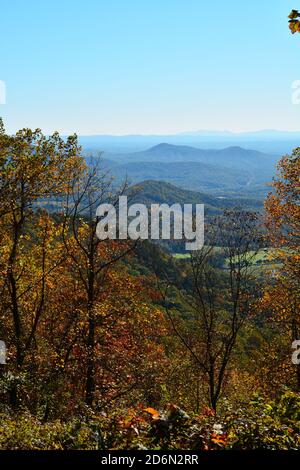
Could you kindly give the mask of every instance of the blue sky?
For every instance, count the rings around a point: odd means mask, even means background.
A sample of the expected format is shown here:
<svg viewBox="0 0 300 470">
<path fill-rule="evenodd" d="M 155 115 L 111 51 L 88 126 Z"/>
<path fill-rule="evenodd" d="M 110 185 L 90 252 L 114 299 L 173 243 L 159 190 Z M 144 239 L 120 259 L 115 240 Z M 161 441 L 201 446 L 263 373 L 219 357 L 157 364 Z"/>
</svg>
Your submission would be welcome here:
<svg viewBox="0 0 300 470">
<path fill-rule="evenodd" d="M 21 127 L 41 127 L 46 134 L 57 130 L 63 133 L 94 134 L 130 134 L 173 133 L 203 129 L 242 131 L 266 129 L 300 130 L 300 107 L 291 103 L 291 85 L 294 80 L 300 80 L 300 35 L 290 35 L 287 24 L 287 16 L 292 8 L 300 8 L 300 0 L 253 0 L 249 1 L 225 0 L 109 0 L 41 0 L 1 0 L 0 46 L 0 80 L 5 81 L 7 92 L 6 105 L 0 105 L 0 112 L 10 133 Z"/>
</svg>

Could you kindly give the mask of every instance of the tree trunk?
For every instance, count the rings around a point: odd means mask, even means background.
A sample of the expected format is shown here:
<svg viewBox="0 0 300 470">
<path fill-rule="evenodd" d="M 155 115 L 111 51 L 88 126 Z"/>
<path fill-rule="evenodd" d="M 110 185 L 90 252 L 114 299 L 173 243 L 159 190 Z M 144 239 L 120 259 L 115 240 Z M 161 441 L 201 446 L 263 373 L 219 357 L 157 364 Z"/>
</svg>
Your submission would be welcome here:
<svg viewBox="0 0 300 470">
<path fill-rule="evenodd" d="M 94 282 L 95 278 L 93 269 L 91 267 L 88 277 L 88 325 L 87 352 L 87 365 L 86 388 L 86 404 L 92 408 L 94 398 L 95 386 L 95 329 L 94 306 Z M 92 267 L 92 263 L 93 259 L 91 255 L 90 264 Z"/>
</svg>

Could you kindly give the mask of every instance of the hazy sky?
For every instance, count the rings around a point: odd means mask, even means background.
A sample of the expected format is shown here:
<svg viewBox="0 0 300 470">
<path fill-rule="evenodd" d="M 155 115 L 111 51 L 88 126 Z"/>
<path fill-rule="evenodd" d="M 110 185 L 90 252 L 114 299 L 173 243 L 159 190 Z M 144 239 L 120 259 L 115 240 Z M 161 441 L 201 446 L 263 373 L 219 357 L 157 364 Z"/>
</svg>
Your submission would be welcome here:
<svg viewBox="0 0 300 470">
<path fill-rule="evenodd" d="M 300 0 L 215 0 L 211 2 L 204 0 L 26 0 L 1 0 L 0 47 L 0 80 L 5 81 L 7 92 L 6 105 L 0 105 L 0 111 L 10 132 L 22 127 L 40 127 L 47 133 L 57 130 L 63 133 L 98 134 L 173 133 L 201 129 L 210 129 L 240 131 L 268 128 L 300 131 L 300 107 L 291 103 L 292 82 L 300 79 L 300 35 L 290 35 L 286 18 L 292 8 L 300 7 Z"/>
</svg>

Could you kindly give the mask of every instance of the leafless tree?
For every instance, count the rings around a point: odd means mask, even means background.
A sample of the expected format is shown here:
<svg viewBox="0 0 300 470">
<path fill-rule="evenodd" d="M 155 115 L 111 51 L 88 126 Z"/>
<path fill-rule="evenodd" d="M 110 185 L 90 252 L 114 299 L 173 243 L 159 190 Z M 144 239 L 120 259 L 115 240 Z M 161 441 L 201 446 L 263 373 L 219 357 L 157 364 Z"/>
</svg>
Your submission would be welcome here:
<svg viewBox="0 0 300 470">
<path fill-rule="evenodd" d="M 216 411 L 218 401 L 221 395 L 229 363 L 240 332 L 250 315 L 252 302 L 255 297 L 256 290 L 254 261 L 258 250 L 262 243 L 262 236 L 258 226 L 258 219 L 255 213 L 236 210 L 224 212 L 223 217 L 216 221 L 213 226 L 214 236 L 209 237 L 223 247 L 205 246 L 200 250 L 191 253 L 191 272 L 193 284 L 192 292 L 184 296 L 184 300 L 189 306 L 189 314 L 191 326 L 190 330 L 183 329 L 176 320 L 168 296 L 168 289 L 165 290 L 166 311 L 176 334 L 189 353 L 195 365 L 202 372 L 208 383 L 210 406 Z M 222 250 L 225 263 L 224 269 L 217 269 L 213 262 L 215 250 Z"/>
</svg>

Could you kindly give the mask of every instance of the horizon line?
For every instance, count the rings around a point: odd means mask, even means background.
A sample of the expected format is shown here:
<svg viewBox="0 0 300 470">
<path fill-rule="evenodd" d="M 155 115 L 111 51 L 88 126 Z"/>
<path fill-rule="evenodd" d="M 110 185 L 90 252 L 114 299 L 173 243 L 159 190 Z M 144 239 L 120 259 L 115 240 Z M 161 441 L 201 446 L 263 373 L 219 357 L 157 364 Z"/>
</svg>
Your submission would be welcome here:
<svg viewBox="0 0 300 470">
<path fill-rule="evenodd" d="M 161 137 L 165 136 L 172 137 L 178 137 L 182 136 L 191 137 L 199 135 L 214 136 L 212 135 L 237 136 L 241 136 L 245 135 L 269 133 L 278 134 L 300 134 L 300 129 L 295 131 L 278 129 L 260 129 L 249 131 L 241 131 L 219 130 L 211 130 L 207 129 L 209 130 L 182 131 L 174 133 L 134 133 L 122 134 L 105 133 L 81 134 L 74 132 L 78 137 Z"/>
</svg>

